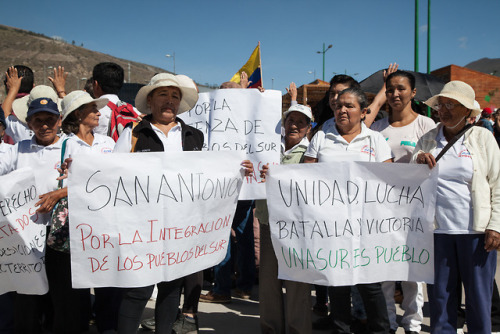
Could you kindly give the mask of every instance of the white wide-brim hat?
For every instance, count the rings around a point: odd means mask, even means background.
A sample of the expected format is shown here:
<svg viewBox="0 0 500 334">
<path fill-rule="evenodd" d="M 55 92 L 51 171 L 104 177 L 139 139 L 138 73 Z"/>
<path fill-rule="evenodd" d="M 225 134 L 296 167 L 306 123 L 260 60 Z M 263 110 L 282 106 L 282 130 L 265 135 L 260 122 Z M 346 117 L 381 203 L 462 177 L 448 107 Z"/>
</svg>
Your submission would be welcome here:
<svg viewBox="0 0 500 334">
<path fill-rule="evenodd" d="M 475 94 L 474 90 L 471 86 L 464 82 L 456 80 L 457 81 L 451 81 L 444 85 L 444 86 L 440 93 L 430 98 L 426 101 L 424 103 L 434 109 L 439 101 L 439 97 L 444 97 L 456 100 L 457 101 L 468 109 L 471 109 L 472 111 L 470 116 L 474 117 L 480 113 L 480 109 L 478 109 L 474 104 L 475 98 Z"/>
<path fill-rule="evenodd" d="M 49 86 L 43 85 L 38 85 L 31 90 L 30 94 L 18 99 L 14 100 L 12 107 L 15 115 L 22 123 L 27 124 L 26 119 L 28 108 L 32 101 L 41 98 L 48 98 L 57 103 L 60 111 L 61 108 L 60 101 L 57 94 L 54 89 Z"/>
<path fill-rule="evenodd" d="M 311 108 L 307 106 L 299 104 L 294 104 L 296 105 L 292 105 L 283 115 L 283 119 L 286 120 L 287 117 L 291 112 L 296 111 L 303 114 L 307 117 L 308 117 L 310 121 L 313 121 L 313 116 Z"/>
<path fill-rule="evenodd" d="M 108 104 L 109 100 L 107 98 L 103 98 L 93 99 L 90 94 L 81 90 L 77 90 L 70 93 L 64 97 L 61 104 L 62 108 L 62 121 L 64 121 L 69 114 L 84 105 L 95 102 L 98 110 L 99 110 Z"/>
<path fill-rule="evenodd" d="M 151 114 L 151 111 L 147 104 L 147 96 L 154 90 L 161 87 L 167 87 L 171 86 L 180 88 L 181 94 L 181 100 L 178 112 L 179 114 L 192 109 L 195 105 L 198 99 L 198 94 L 196 86 L 193 81 L 193 80 L 186 76 L 182 75 L 175 75 L 167 73 L 161 73 L 152 77 L 149 83 L 141 88 L 138 92 L 135 99 L 135 107 L 141 112 L 145 114 Z"/>
</svg>

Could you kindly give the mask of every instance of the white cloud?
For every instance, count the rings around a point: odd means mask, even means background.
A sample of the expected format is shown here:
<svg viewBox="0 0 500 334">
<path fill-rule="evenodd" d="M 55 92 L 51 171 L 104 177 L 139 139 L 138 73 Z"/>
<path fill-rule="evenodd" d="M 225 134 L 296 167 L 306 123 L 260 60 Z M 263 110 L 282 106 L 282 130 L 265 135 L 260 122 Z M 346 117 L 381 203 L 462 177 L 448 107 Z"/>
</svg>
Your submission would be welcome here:
<svg viewBox="0 0 500 334">
<path fill-rule="evenodd" d="M 422 33 L 423 33 L 427 32 L 428 28 L 428 26 L 426 25 L 422 25 L 419 27 L 419 31 Z"/>
<path fill-rule="evenodd" d="M 465 36 L 458 38 L 459 43 L 459 47 L 464 49 L 468 48 L 467 47 L 468 38 Z"/>
</svg>

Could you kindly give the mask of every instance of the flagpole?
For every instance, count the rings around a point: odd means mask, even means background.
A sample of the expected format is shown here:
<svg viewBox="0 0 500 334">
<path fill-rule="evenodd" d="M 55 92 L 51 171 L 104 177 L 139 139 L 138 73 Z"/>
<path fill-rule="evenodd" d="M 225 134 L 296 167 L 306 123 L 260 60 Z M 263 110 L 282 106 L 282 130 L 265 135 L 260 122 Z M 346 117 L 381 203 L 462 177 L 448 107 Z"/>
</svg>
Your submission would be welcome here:
<svg viewBox="0 0 500 334">
<path fill-rule="evenodd" d="M 260 72 L 261 78 L 262 88 L 264 88 L 264 82 L 262 74 L 262 67 L 261 52 L 260 41 L 258 42 L 259 50 L 259 58 L 260 68 Z"/>
</svg>

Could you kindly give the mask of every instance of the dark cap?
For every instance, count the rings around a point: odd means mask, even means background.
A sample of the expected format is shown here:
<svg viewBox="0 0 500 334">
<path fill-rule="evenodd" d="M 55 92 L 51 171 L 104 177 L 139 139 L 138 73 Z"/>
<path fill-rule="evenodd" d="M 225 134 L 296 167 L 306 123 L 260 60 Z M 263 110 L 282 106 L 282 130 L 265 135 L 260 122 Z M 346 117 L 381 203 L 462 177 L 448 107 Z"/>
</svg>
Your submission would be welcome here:
<svg viewBox="0 0 500 334">
<path fill-rule="evenodd" d="M 33 100 L 28 107 L 27 118 L 28 119 L 35 114 L 41 112 L 48 112 L 59 116 L 60 114 L 57 103 L 53 102 L 52 99 L 48 98 L 40 98 Z"/>
</svg>

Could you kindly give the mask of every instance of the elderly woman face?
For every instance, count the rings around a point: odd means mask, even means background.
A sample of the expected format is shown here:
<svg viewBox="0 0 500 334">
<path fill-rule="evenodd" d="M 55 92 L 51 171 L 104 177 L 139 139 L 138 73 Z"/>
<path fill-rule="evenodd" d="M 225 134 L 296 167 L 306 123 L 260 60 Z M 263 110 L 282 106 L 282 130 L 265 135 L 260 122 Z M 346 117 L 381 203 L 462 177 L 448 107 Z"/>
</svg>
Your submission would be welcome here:
<svg viewBox="0 0 500 334">
<path fill-rule="evenodd" d="M 343 93 L 338 99 L 335 106 L 334 114 L 335 118 L 335 122 L 340 134 L 350 133 L 353 131 L 361 131 L 361 122 L 364 118 L 366 114 L 366 109 L 361 109 L 358 99 L 356 95 L 352 93 Z"/>
<path fill-rule="evenodd" d="M 306 135 L 310 127 L 310 121 L 308 117 L 302 113 L 297 111 L 292 111 L 285 120 L 285 126 L 284 124 L 285 132 L 285 140 L 290 141 L 292 145 L 298 144 Z"/>
<path fill-rule="evenodd" d="M 39 145 L 47 146 L 53 144 L 56 140 L 57 134 L 61 125 L 61 120 L 60 116 L 47 112 L 39 112 L 30 117 L 27 121 L 29 127 L 35 134 L 36 140 Z"/>
<path fill-rule="evenodd" d="M 437 108 L 441 123 L 445 126 L 449 128 L 454 128 L 467 118 L 471 111 L 457 101 L 453 99 L 445 97 L 439 97 Z"/>
<path fill-rule="evenodd" d="M 79 115 L 79 119 L 81 119 L 80 124 L 83 125 L 88 126 L 88 127 L 93 129 L 99 125 L 99 118 L 101 114 L 97 108 L 97 104 L 94 102 L 83 105 L 82 107 L 81 107 Z"/>
<path fill-rule="evenodd" d="M 147 98 L 147 104 L 150 109 L 153 116 L 153 119 L 159 122 L 164 122 L 168 123 L 175 120 L 175 118 L 178 112 L 182 96 L 179 88 L 172 86 L 163 87 L 157 88 L 150 93 Z"/>
</svg>

